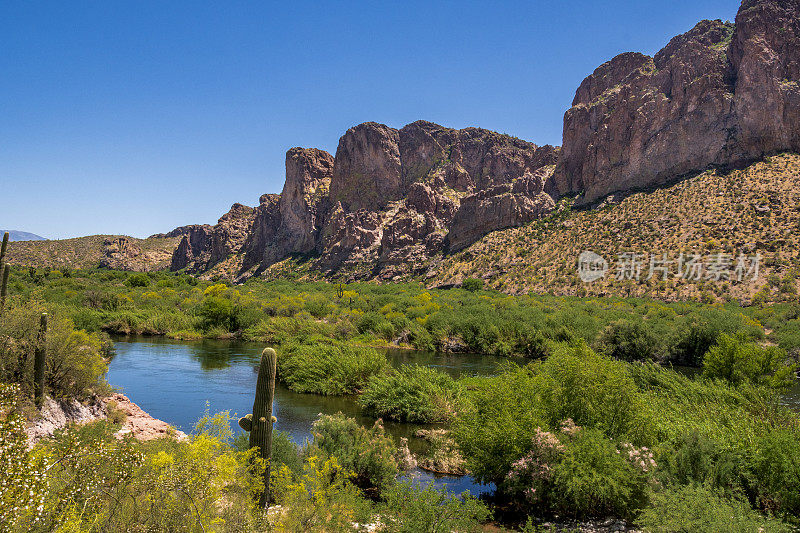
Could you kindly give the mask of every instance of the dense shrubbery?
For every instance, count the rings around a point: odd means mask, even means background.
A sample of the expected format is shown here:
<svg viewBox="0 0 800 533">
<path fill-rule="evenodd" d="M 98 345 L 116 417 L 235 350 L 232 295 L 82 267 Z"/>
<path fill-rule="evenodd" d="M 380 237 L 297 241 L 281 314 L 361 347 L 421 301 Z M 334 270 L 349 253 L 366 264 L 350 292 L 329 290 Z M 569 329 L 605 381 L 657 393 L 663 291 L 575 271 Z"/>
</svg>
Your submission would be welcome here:
<svg viewBox="0 0 800 533">
<path fill-rule="evenodd" d="M 727 498 L 701 485 L 690 484 L 656 492 L 652 498 L 651 506 L 643 511 L 638 521 L 647 531 L 658 532 L 691 533 L 716 533 L 724 531 L 731 533 L 773 533 L 793 531 L 787 524 L 762 516 L 751 508 L 748 502 L 737 498 Z"/>
<path fill-rule="evenodd" d="M 791 386 L 796 366 L 785 364 L 786 358 L 786 353 L 778 347 L 763 347 L 751 342 L 747 342 L 740 337 L 734 338 L 722 333 L 715 345 L 710 348 L 703 359 L 703 376 L 712 379 L 722 379 L 734 385 L 745 383 L 760 385 L 782 392 Z"/>
<path fill-rule="evenodd" d="M 470 469 L 479 480 L 495 482 L 503 493 L 524 507 L 565 515 L 592 516 L 616 515 L 633 517 L 653 504 L 664 512 L 645 511 L 645 521 L 656 530 L 674 531 L 664 524 L 680 523 L 678 496 L 688 486 L 703 485 L 705 492 L 691 497 L 704 499 L 708 508 L 695 510 L 703 530 L 710 530 L 728 513 L 743 524 L 763 524 L 781 531 L 781 524 L 766 520 L 756 511 L 774 513 L 793 522 L 800 514 L 800 472 L 795 459 L 800 452 L 800 425 L 796 414 L 781 406 L 775 393 L 773 358 L 756 350 L 769 351 L 723 337 L 717 346 L 722 353 L 742 348 L 756 357 L 755 364 L 709 351 L 709 368 L 719 368 L 715 360 L 733 361 L 734 372 L 712 377 L 743 374 L 743 379 L 690 378 L 652 364 L 626 363 L 596 354 L 580 342 L 560 346 L 547 361 L 508 367 L 499 377 L 472 379 L 452 431 Z"/>
<path fill-rule="evenodd" d="M 48 322 L 46 353 L 45 380 L 48 395 L 59 397 L 74 397 L 83 398 L 93 392 L 102 392 L 108 389 L 103 377 L 107 369 L 104 357 L 110 349 L 99 333 L 91 333 L 75 328 L 72 321 L 57 313 L 51 313 Z M 16 304 L 6 310 L 0 323 L 0 382 L 17 383 L 30 393 L 33 381 L 33 355 L 40 329 L 40 315 L 48 309 L 39 301 L 30 301 L 25 306 Z"/>
<path fill-rule="evenodd" d="M 0 390 L 0 458 L 5 466 L 0 473 L 0 531 L 18 532 L 83 531 L 157 531 L 218 532 L 301 531 L 313 532 L 362 531 L 361 523 L 392 524 L 392 531 L 416 532 L 479 531 L 479 521 L 489 515 L 486 507 L 475 499 L 456 497 L 441 491 L 394 484 L 395 469 L 390 468 L 395 446 L 379 429 L 368 430 L 341 416 L 319 420 L 320 437 L 300 451 L 278 434 L 278 449 L 283 449 L 285 461 L 274 456 L 271 483 L 273 498 L 279 510 L 267 514 L 256 508 L 254 495 L 261 490 L 262 463 L 249 452 L 232 447 L 228 412 L 202 418 L 194 435 L 182 442 L 164 439 L 142 443 L 128 437 L 120 440 L 113 435 L 118 428 L 104 421 L 67 429 L 31 450 L 27 450 L 23 418 L 19 413 L 18 388 L 2 386 Z M 383 502 L 368 500 L 351 479 L 375 482 L 383 491 Z"/>
<path fill-rule="evenodd" d="M 457 399 L 460 395 L 460 388 L 453 378 L 432 368 L 416 365 L 407 365 L 396 371 L 371 377 L 358 401 L 369 415 L 388 419 L 418 423 L 448 422 L 455 416 Z"/>
<path fill-rule="evenodd" d="M 455 289 L 447 290 L 427 290 L 419 284 L 379 285 L 359 282 L 340 287 L 331 283 L 262 282 L 255 279 L 237 287 L 197 280 L 185 275 L 162 273 L 124 273 L 104 271 L 75 271 L 69 278 L 15 268 L 13 293 L 26 301 L 36 292 L 47 302 L 60 308 L 82 328 L 130 334 L 164 334 L 182 338 L 239 336 L 246 339 L 279 344 L 301 337 L 318 335 L 368 345 L 385 345 L 396 341 L 421 349 L 459 350 L 500 355 L 519 355 L 534 358 L 549 355 L 552 343 L 583 338 L 602 352 L 629 358 L 651 358 L 699 366 L 706 351 L 715 344 L 719 335 L 743 333 L 750 341 L 764 337 L 760 322 L 768 324 L 780 346 L 790 352 L 800 348 L 800 316 L 789 303 L 767 308 L 743 309 L 734 304 L 667 303 L 637 299 L 555 297 L 551 296 L 509 296 L 492 291 Z"/>
<path fill-rule="evenodd" d="M 352 394 L 361 390 L 372 376 L 388 372 L 389 366 L 386 356 L 373 348 L 354 346 L 339 342 L 319 338 L 305 343 L 289 343 L 279 350 L 278 367 L 278 378 L 295 392 L 334 395 Z"/>
<path fill-rule="evenodd" d="M 362 427 L 353 419 L 339 413 L 335 415 L 323 415 L 312 424 L 313 448 L 326 456 L 335 457 L 340 465 L 349 473 L 352 481 L 363 489 L 375 489 L 380 490 L 390 485 L 394 480 L 399 471 L 398 463 L 395 457 L 396 447 L 392 438 L 385 433 L 382 425 L 379 420 L 369 429 Z"/>
</svg>

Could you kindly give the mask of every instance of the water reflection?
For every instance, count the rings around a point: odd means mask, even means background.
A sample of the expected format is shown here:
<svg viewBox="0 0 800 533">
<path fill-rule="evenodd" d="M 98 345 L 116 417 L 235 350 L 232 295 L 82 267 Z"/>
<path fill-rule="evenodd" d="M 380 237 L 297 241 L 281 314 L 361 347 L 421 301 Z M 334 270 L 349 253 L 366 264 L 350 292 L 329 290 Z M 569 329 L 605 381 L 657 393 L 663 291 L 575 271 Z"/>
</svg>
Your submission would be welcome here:
<svg viewBox="0 0 800 533">
<path fill-rule="evenodd" d="M 118 387 L 152 416 L 166 421 L 184 431 L 190 431 L 207 407 L 211 413 L 227 410 L 238 416 L 251 412 L 259 357 L 264 344 L 242 342 L 207 340 L 185 342 L 162 338 L 116 338 L 116 355 L 109 366 L 108 382 Z M 371 425 L 375 420 L 363 415 L 354 397 L 327 397 L 295 393 L 278 384 L 276 391 L 274 410 L 277 418 L 276 429 L 287 432 L 295 442 L 301 443 L 310 437 L 311 424 L 319 415 L 340 412 L 355 418 L 363 425 Z M 386 355 L 394 366 L 413 363 L 435 367 L 456 377 L 463 375 L 484 375 L 494 373 L 502 358 L 480 355 L 449 356 L 430 352 L 416 352 L 389 350 Z M 410 476 L 418 482 L 446 483 L 454 491 L 470 490 L 474 494 L 488 491 L 492 487 L 479 487 L 469 478 L 434 477 L 426 472 L 415 471 Z M 412 451 L 420 452 L 426 444 L 412 436 L 415 430 L 426 426 L 386 422 L 385 427 L 394 437 L 408 437 Z"/>
</svg>

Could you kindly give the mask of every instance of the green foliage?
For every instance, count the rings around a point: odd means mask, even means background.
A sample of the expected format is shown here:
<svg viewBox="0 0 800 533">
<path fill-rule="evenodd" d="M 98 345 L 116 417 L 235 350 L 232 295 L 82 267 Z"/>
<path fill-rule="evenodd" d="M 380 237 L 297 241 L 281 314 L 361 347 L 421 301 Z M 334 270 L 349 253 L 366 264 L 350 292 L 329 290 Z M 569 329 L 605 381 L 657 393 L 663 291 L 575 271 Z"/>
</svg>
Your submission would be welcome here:
<svg viewBox="0 0 800 533">
<path fill-rule="evenodd" d="M 689 484 L 666 489 L 656 492 L 652 498 L 652 505 L 643 511 L 638 520 L 645 530 L 655 533 L 717 533 L 722 531 L 734 533 L 748 533 L 757 532 L 770 533 L 787 532 L 792 530 L 789 526 L 773 519 L 765 517 L 750 508 L 746 501 L 721 496 L 716 492 L 701 485 Z"/>
<path fill-rule="evenodd" d="M 647 448 L 637 449 L 631 446 L 619 446 L 609 439 L 600 430 L 582 429 L 576 432 L 572 438 L 564 439 L 566 443 L 565 450 L 553 469 L 553 488 L 551 494 L 552 504 L 559 513 L 576 516 L 631 516 L 645 505 L 649 477 L 656 465 L 648 457 Z"/>
<path fill-rule="evenodd" d="M 33 456 L 28 450 L 25 429 L 25 419 L 19 409 L 19 386 L 0 384 L 0 448 L 0 462 L 3 466 L 0 470 L 0 532 L 4 533 L 23 530 L 24 526 L 37 520 L 40 514 L 39 510 L 46 499 L 47 484 L 43 476 L 46 466 L 43 461 Z"/>
<path fill-rule="evenodd" d="M 465 278 L 462 283 L 462 288 L 467 291 L 474 292 L 483 289 L 483 280 L 478 279 L 474 278 Z"/>
<path fill-rule="evenodd" d="M 746 382 L 766 386 L 779 392 L 787 391 L 793 383 L 793 376 L 796 366 L 785 364 L 786 358 L 786 353 L 778 347 L 763 347 L 756 344 L 747 342 L 741 337 L 732 337 L 722 333 L 718 339 L 717 344 L 710 348 L 703 359 L 703 376 L 708 379 L 722 379 L 734 385 L 739 385 Z"/>
<path fill-rule="evenodd" d="M 329 395 L 353 394 L 363 389 L 370 377 L 387 372 L 389 365 L 385 355 L 372 348 L 354 346 L 331 340 L 316 338 L 303 343 L 291 343 L 281 349 L 278 363 L 279 379 L 296 392 Z"/>
<path fill-rule="evenodd" d="M 277 503 L 287 511 L 276 513 L 271 521 L 269 530 L 282 531 L 315 532 L 324 533 L 336 531 L 356 531 L 355 524 L 369 520 L 370 506 L 360 495 L 358 489 L 348 482 L 347 470 L 343 469 L 335 457 L 322 458 L 312 454 L 304 463 L 300 472 L 294 472 L 289 468 L 284 466 L 277 470 L 273 478 Z"/>
<path fill-rule="evenodd" d="M 643 322 L 637 321 L 621 320 L 613 322 L 604 328 L 595 342 L 595 346 L 598 351 L 616 359 L 630 361 L 654 359 L 657 353 L 658 341 L 654 333 Z"/>
<path fill-rule="evenodd" d="M 353 419 L 339 413 L 335 415 L 322 415 L 312 424 L 313 447 L 328 457 L 335 457 L 340 465 L 348 472 L 353 483 L 363 489 L 380 491 L 392 484 L 399 471 L 397 462 L 395 458 L 396 448 L 391 437 L 387 435 L 379 420 L 369 429 L 362 427 Z"/>
<path fill-rule="evenodd" d="M 452 377 L 433 368 L 416 365 L 404 365 L 399 371 L 371 376 L 358 401 L 368 414 L 377 417 L 415 423 L 447 422 L 455 416 L 457 402 L 460 395 L 459 387 Z"/>
<path fill-rule="evenodd" d="M 145 287 L 149 286 L 151 281 L 149 276 L 144 273 L 137 273 L 129 275 L 125 283 L 126 285 L 133 288 L 140 287 Z"/>
<path fill-rule="evenodd" d="M 53 397 L 83 398 L 94 392 L 101 393 L 107 389 L 104 379 L 107 367 L 103 357 L 103 343 L 98 334 L 75 329 L 71 321 L 58 314 L 50 313 L 45 347 L 46 359 L 44 376 L 47 393 Z M 47 309 L 40 302 L 30 302 L 26 305 L 12 305 L 6 312 L 0 326 L 0 338 L 10 339 L 0 343 L 0 380 L 20 384 L 26 389 L 32 387 L 34 375 L 34 356 L 39 336 L 41 314 Z"/>
<path fill-rule="evenodd" d="M 460 496 L 453 495 L 444 488 L 438 490 L 432 487 L 417 488 L 408 483 L 399 483 L 384 493 L 385 503 L 384 512 L 392 526 L 392 531 L 398 533 L 448 533 L 455 531 L 466 533 L 481 531 L 481 522 L 489 518 L 491 512 L 482 502 L 465 493 Z"/>
<path fill-rule="evenodd" d="M 540 365 L 536 396 L 542 412 L 550 427 L 556 427 L 562 420 L 571 419 L 581 426 L 602 428 L 609 436 L 618 437 L 628 434 L 641 424 L 638 415 L 642 399 L 625 364 L 597 354 L 582 343 L 571 345 L 561 345 L 554 354 Z"/>
</svg>

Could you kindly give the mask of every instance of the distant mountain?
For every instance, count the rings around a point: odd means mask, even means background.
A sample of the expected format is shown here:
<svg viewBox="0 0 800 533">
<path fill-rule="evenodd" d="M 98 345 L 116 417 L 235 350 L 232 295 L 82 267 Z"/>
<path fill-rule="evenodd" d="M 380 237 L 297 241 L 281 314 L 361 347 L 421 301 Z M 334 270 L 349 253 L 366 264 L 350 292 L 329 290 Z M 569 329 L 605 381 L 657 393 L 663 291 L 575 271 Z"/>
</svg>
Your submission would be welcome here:
<svg viewBox="0 0 800 533">
<path fill-rule="evenodd" d="M 16 230 L 0 230 L 0 236 L 7 231 L 10 235 L 9 238 L 11 242 L 18 241 L 44 241 L 48 239 L 32 233 Z"/>
</svg>

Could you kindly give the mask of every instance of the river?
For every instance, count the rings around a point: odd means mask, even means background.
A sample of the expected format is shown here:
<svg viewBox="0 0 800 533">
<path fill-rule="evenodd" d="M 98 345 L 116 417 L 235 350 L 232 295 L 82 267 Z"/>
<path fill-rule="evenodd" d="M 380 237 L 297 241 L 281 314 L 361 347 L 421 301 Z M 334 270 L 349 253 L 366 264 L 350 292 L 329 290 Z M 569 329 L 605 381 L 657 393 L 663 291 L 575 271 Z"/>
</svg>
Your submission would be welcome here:
<svg viewBox="0 0 800 533">
<path fill-rule="evenodd" d="M 188 342 L 156 337 L 119 337 L 115 339 L 116 354 L 109 366 L 107 381 L 119 389 L 153 417 L 163 420 L 188 433 L 207 408 L 212 413 L 227 411 L 240 416 L 251 412 L 257 375 L 257 367 L 263 344 L 231 341 L 204 340 Z M 354 397 L 328 397 L 309 394 L 297 394 L 277 384 L 274 405 L 277 430 L 287 432 L 298 445 L 310 438 L 310 426 L 320 413 L 329 414 L 340 412 L 357 419 L 362 425 L 372 425 L 374 419 L 363 416 Z M 430 352 L 399 350 L 387 350 L 387 356 L 394 366 L 414 363 L 434 367 L 457 377 L 465 374 L 478 375 L 493 374 L 504 358 L 474 354 L 447 355 Z M 475 495 L 491 491 L 494 487 L 479 485 L 469 477 L 435 476 L 420 469 L 410 473 L 414 480 L 439 486 L 446 484 L 454 492 L 468 491 Z M 383 425 L 394 437 L 408 437 L 412 451 L 419 451 L 424 444 L 413 436 L 414 431 L 425 426 L 387 422 Z"/>
</svg>

